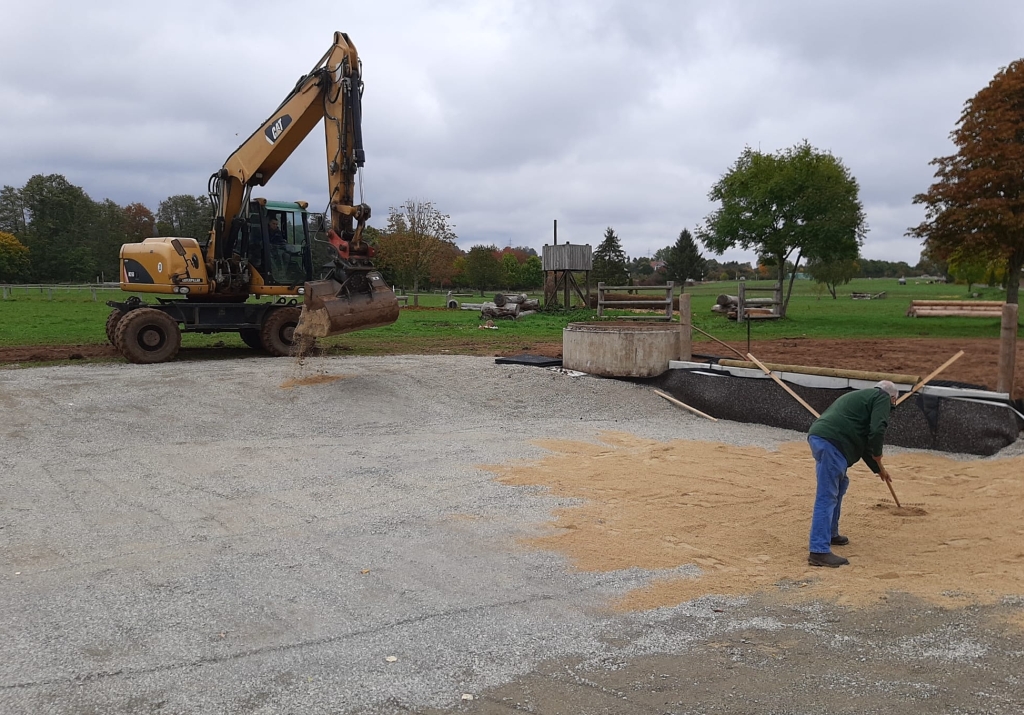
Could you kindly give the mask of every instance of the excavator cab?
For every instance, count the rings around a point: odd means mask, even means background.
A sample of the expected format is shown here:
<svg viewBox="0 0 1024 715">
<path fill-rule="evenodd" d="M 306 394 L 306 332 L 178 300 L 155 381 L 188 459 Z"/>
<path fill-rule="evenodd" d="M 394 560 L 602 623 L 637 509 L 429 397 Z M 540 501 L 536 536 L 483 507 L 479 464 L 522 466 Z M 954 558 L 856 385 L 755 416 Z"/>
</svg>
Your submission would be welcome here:
<svg viewBox="0 0 1024 715">
<path fill-rule="evenodd" d="M 271 202 L 258 199 L 250 202 L 247 244 L 241 252 L 247 258 L 250 265 L 261 277 L 263 285 L 298 287 L 313 278 L 311 243 L 309 233 L 309 220 L 305 202 L 290 203 L 284 202 Z"/>
</svg>

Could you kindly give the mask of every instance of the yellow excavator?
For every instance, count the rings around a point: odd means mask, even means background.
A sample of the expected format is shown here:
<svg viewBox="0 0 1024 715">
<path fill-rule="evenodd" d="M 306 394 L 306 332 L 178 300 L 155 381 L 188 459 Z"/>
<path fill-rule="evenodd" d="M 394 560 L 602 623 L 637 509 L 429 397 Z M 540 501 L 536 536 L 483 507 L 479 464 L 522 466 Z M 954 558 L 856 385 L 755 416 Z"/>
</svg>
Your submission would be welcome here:
<svg viewBox="0 0 1024 715">
<path fill-rule="evenodd" d="M 157 237 L 122 246 L 120 254 L 120 289 L 136 294 L 168 295 L 148 304 L 137 295 L 108 303 L 113 309 L 106 323 L 107 337 L 130 363 L 154 363 L 172 360 L 179 351 L 182 332 L 237 332 L 247 345 L 277 356 L 287 355 L 321 337 L 391 324 L 398 318 L 398 300 L 373 266 L 373 249 L 361 238 L 371 207 L 355 201 L 356 179 L 365 159 L 361 132 L 361 63 L 349 36 L 337 31 L 331 48 L 308 74 L 302 76 L 280 106 L 211 176 L 208 189 L 215 216 L 208 239 Z M 307 211 L 307 202 L 274 202 L 250 196 L 254 186 L 264 186 L 321 119 L 325 123 L 329 208 L 324 214 Z M 332 258 L 314 280 L 313 238 L 324 234 Z"/>
</svg>

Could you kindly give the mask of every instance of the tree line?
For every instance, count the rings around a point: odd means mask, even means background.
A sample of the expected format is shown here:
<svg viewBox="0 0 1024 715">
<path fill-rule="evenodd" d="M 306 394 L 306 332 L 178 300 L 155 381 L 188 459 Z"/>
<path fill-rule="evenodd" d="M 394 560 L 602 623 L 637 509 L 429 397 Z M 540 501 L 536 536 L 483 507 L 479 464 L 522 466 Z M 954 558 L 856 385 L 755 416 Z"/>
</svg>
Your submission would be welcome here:
<svg viewBox="0 0 1024 715">
<path fill-rule="evenodd" d="M 60 283 L 118 279 L 120 246 L 157 235 L 205 237 L 211 226 L 211 210 L 207 197 L 172 196 L 160 202 L 156 215 L 141 202 L 122 206 L 109 199 L 94 202 L 82 188 L 71 183 L 62 174 L 34 175 L 22 187 L 4 186 L 0 191 L 0 283 L 23 282 Z"/>
</svg>

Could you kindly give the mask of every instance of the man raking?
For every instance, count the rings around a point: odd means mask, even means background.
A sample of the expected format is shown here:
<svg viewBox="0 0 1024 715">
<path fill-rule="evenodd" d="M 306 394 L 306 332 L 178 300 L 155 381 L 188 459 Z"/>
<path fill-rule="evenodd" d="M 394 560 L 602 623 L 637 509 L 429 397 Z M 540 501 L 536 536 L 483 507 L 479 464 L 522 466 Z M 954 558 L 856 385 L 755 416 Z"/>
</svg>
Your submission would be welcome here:
<svg viewBox="0 0 1024 715">
<path fill-rule="evenodd" d="M 853 391 L 841 396 L 812 424 L 808 434 L 808 441 L 816 463 L 817 487 L 811 526 L 808 563 L 812 566 L 838 567 L 850 563 L 847 559 L 831 553 L 831 545 L 841 546 L 849 543 L 849 539 L 838 532 L 842 501 L 849 484 L 847 469 L 861 459 L 884 481 L 889 482 L 890 476 L 882 463 L 883 438 L 891 411 L 898 394 L 897 388 L 891 381 L 883 380 L 872 388 Z"/>
</svg>

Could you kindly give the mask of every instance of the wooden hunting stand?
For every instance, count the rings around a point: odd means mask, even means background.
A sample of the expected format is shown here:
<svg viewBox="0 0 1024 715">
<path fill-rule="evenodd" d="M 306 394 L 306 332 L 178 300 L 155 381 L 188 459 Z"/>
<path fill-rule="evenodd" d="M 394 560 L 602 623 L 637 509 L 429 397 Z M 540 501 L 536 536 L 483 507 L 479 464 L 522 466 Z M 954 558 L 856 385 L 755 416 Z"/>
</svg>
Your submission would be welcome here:
<svg viewBox="0 0 1024 715">
<path fill-rule="evenodd" d="M 567 309 L 573 307 L 574 296 L 578 296 L 585 308 L 590 306 L 590 287 L 589 276 L 593 266 L 592 251 L 590 244 L 573 245 L 567 243 L 559 246 L 556 239 L 555 245 L 544 245 L 542 251 L 542 266 L 545 273 L 545 288 L 544 303 L 545 307 L 559 305 L 559 290 L 563 293 L 562 306 Z M 574 275 L 581 272 L 585 274 L 585 292 L 581 288 Z"/>
</svg>

